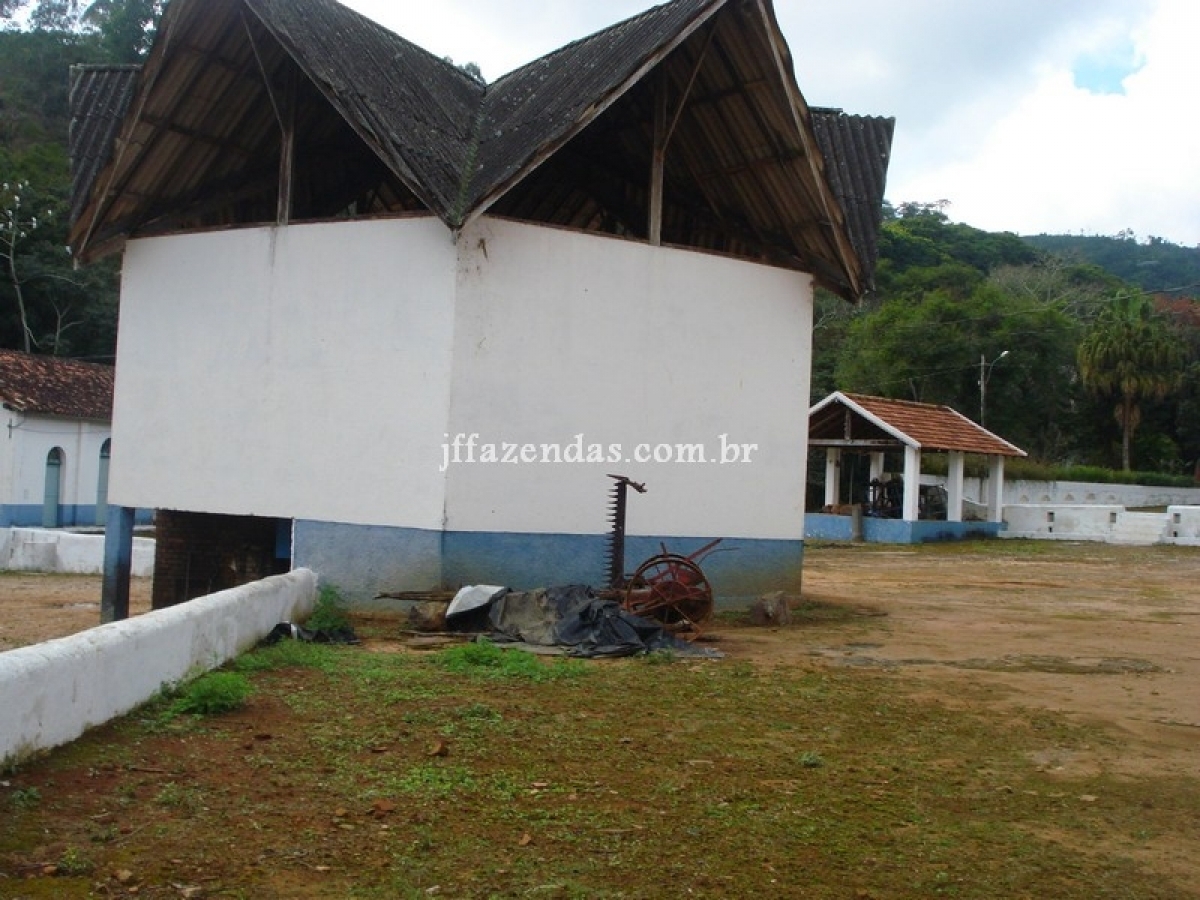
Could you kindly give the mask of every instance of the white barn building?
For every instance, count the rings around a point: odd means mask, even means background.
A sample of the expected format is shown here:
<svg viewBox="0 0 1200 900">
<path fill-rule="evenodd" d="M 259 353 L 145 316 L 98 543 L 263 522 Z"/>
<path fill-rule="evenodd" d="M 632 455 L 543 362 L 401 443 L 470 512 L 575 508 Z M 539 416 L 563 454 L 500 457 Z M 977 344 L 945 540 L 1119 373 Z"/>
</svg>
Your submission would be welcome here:
<svg viewBox="0 0 1200 900">
<path fill-rule="evenodd" d="M 381 593 L 493 582 L 519 588 L 603 579 L 611 472 L 649 485 L 630 505 L 626 546 L 632 564 L 666 545 L 684 554 L 718 536 L 726 541 L 704 566 L 721 598 L 798 586 L 803 555 L 806 431 L 815 285 L 855 300 L 870 287 L 893 121 L 807 107 L 769 1 L 675 0 L 568 46 L 486 85 L 330 0 L 172 0 L 145 69 L 74 71 L 76 199 L 72 247 L 82 259 L 124 252 L 114 429 L 123 453 L 113 468 L 110 499 L 121 507 L 159 509 L 155 605 L 163 605 L 290 565 L 306 565 L 360 603 Z M 118 567 L 128 527 L 125 516 L 109 530 Z"/>
</svg>

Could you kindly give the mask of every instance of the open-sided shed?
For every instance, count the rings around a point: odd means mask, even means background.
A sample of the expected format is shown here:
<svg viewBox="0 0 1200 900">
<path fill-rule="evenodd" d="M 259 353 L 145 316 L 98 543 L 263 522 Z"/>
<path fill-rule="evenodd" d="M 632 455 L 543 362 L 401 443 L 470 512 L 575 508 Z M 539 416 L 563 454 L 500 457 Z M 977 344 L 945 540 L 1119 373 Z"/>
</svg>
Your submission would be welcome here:
<svg viewBox="0 0 1200 900">
<path fill-rule="evenodd" d="M 843 508 L 840 494 L 842 457 L 849 452 L 869 455 L 868 473 L 869 485 L 877 491 L 900 482 L 898 518 L 870 516 L 875 522 L 863 524 L 863 537 L 904 543 L 949 538 L 977 532 L 996 532 L 1001 521 L 1005 458 L 1026 456 L 1025 452 L 949 407 L 836 391 L 811 408 L 809 415 L 809 448 L 825 450 L 825 503 L 822 513 L 809 513 L 806 518 L 806 535 L 813 537 L 849 537 L 851 526 L 837 512 Z M 922 452 L 938 452 L 948 454 L 945 518 L 936 522 L 921 522 L 920 495 Z M 965 458 L 969 454 L 985 456 L 988 461 L 987 497 L 982 499 L 990 529 L 964 520 L 964 486 Z M 890 477 L 885 471 L 885 459 L 889 451 L 903 455 L 903 476 Z M 867 512 L 880 512 L 879 504 Z"/>
<path fill-rule="evenodd" d="M 331 0 L 171 0 L 143 69 L 75 70 L 72 157 L 77 177 L 71 245 L 82 260 L 124 252 L 114 429 L 123 453 L 111 487 L 116 504 L 160 509 L 155 603 L 167 603 L 287 564 L 309 566 L 353 598 L 474 582 L 526 587 L 603 577 L 608 477 L 614 470 L 651 486 L 630 514 L 630 556 L 728 538 L 740 551 L 713 557 L 714 579 L 723 595 L 748 595 L 798 584 L 803 545 L 805 427 L 800 417 L 778 415 L 780 397 L 802 409 L 809 393 L 814 283 L 853 301 L 870 288 L 893 121 L 807 106 L 769 0 L 674 0 L 584 38 L 487 84 Z M 740 465 L 725 464 L 726 440 L 756 451 Z"/>
</svg>

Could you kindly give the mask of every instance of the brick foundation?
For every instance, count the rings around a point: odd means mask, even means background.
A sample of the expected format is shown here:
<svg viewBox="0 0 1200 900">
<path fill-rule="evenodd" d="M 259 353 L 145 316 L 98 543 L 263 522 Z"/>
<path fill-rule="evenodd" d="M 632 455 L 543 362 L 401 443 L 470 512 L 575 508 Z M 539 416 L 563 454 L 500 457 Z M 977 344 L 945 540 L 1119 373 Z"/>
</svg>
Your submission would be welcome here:
<svg viewBox="0 0 1200 900">
<path fill-rule="evenodd" d="M 275 558 L 279 521 L 275 519 L 159 510 L 155 518 L 155 567 L 151 607 L 158 609 L 255 581 L 288 570 L 288 560 Z"/>
</svg>

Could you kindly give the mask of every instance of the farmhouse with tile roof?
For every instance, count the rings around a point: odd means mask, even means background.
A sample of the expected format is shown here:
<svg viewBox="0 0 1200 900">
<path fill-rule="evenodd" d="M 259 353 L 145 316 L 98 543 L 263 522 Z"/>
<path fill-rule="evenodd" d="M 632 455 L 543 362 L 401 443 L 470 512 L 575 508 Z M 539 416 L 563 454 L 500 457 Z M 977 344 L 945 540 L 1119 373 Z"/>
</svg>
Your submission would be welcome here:
<svg viewBox="0 0 1200 900">
<path fill-rule="evenodd" d="M 0 528 L 19 526 L 101 525 L 105 518 L 114 376 L 113 367 L 0 349 L 0 419 L 6 430 L 0 437 Z"/>
<path fill-rule="evenodd" d="M 721 536 L 740 551 L 712 557 L 717 594 L 739 596 L 797 585 L 802 555 L 805 425 L 778 411 L 808 397 L 814 285 L 855 301 L 871 288 L 893 121 L 806 105 L 770 0 L 675 0 L 568 45 L 487 85 L 331 0 L 172 0 L 144 68 L 73 70 L 74 252 L 83 260 L 124 252 L 115 434 L 132 452 L 113 470 L 114 501 L 162 511 L 156 604 L 184 599 L 217 583 L 197 567 L 196 542 L 218 533 L 243 556 L 234 570 L 259 573 L 287 565 L 307 565 L 361 603 L 381 592 L 483 582 L 522 587 L 597 579 L 604 571 L 606 474 L 619 470 L 651 487 L 630 511 L 628 552 L 681 549 Z M 171 535 L 192 540 L 190 582 L 172 568 Z M 227 549 L 211 555 L 213 572 L 230 570 Z"/>
</svg>

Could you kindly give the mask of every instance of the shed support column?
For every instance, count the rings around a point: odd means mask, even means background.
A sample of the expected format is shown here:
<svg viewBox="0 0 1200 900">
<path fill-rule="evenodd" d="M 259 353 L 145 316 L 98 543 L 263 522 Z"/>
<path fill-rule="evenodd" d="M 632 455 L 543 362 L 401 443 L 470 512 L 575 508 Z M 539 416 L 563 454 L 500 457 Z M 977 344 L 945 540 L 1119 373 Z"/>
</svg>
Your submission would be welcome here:
<svg viewBox="0 0 1200 900">
<path fill-rule="evenodd" d="M 101 624 L 129 618 L 129 606 L 133 534 L 136 509 L 109 505 L 106 525 L 104 551 L 104 568 L 101 603 Z"/>
<path fill-rule="evenodd" d="M 989 475 L 987 491 L 988 522 L 1003 522 L 1004 457 L 996 455 L 989 458 Z"/>
<path fill-rule="evenodd" d="M 965 454 L 960 451 L 950 451 L 948 463 L 947 496 L 947 521 L 954 522 L 963 522 L 964 475 L 965 471 Z"/>
<path fill-rule="evenodd" d="M 921 450 L 907 445 L 905 451 L 904 481 L 903 486 L 903 506 L 902 517 L 904 521 L 917 521 L 919 516 L 919 493 L 921 462 Z"/>
<path fill-rule="evenodd" d="M 885 460 L 885 454 L 881 452 L 872 452 L 870 455 L 869 474 L 869 478 L 872 482 L 882 480 L 884 472 Z"/>
<path fill-rule="evenodd" d="M 834 507 L 840 504 L 840 472 L 841 450 L 837 448 L 827 448 L 826 453 L 825 480 L 825 506 Z"/>
</svg>

